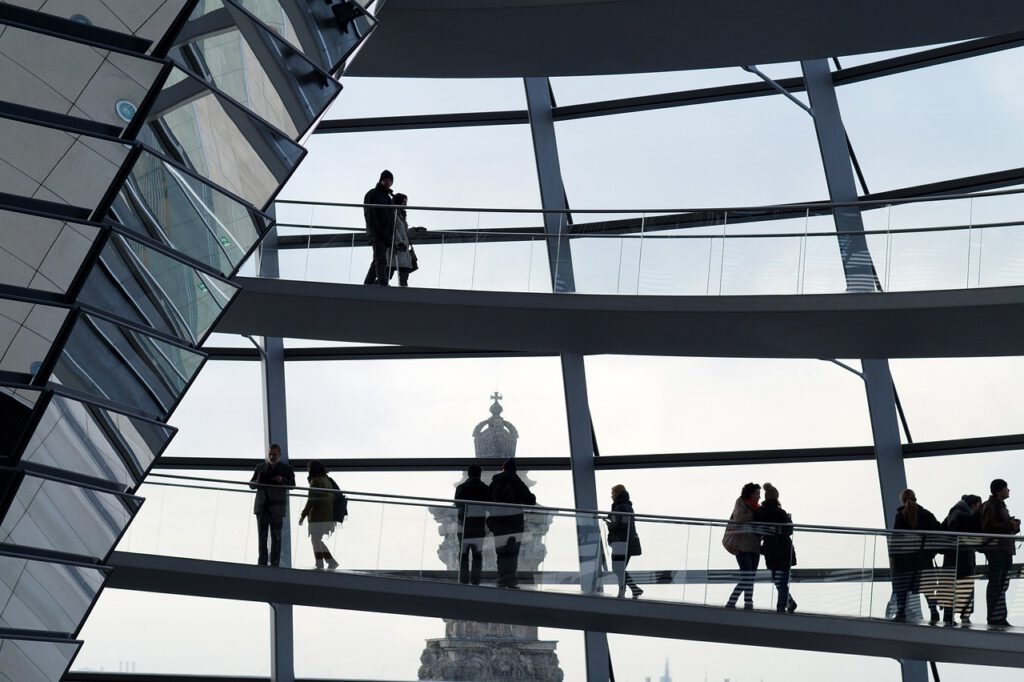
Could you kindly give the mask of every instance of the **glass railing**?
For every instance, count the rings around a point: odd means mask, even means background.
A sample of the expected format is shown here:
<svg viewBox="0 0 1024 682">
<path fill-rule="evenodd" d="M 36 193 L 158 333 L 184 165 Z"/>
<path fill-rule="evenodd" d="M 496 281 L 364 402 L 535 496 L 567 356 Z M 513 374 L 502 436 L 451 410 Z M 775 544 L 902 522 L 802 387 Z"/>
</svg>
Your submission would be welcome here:
<svg viewBox="0 0 1024 682">
<path fill-rule="evenodd" d="M 1024 190 L 887 202 L 862 202 L 854 206 L 822 204 L 745 208 L 662 211 L 545 211 L 408 207 L 410 231 L 419 269 L 409 276 L 410 287 L 535 292 L 552 292 L 550 262 L 562 263 L 564 282 L 571 261 L 572 288 L 578 293 L 692 295 L 826 294 L 853 291 L 917 291 L 1024 285 Z M 277 201 L 276 239 L 266 240 L 258 257 L 278 259 L 281 279 L 361 284 L 371 262 L 360 205 Z M 837 233 L 835 213 L 859 213 L 865 234 Z"/>
<path fill-rule="evenodd" d="M 966 625 L 965 616 L 984 627 L 988 619 L 985 594 L 992 562 L 1014 547 L 1019 538 L 994 535 L 902 531 L 763 523 L 735 525 L 727 521 L 493 504 L 468 505 L 466 531 L 462 535 L 454 501 L 346 491 L 348 516 L 339 527 L 298 525 L 309 490 L 291 491 L 287 542 L 293 567 L 300 569 L 330 568 L 336 560 L 336 570 L 419 580 L 476 583 L 486 587 L 517 582 L 520 589 L 631 598 L 702 606 L 794 610 L 799 613 L 878 619 L 935 620 L 949 614 Z M 244 563 L 257 563 L 257 532 L 250 486 L 239 482 L 152 474 L 144 491 L 150 498 L 118 546 L 121 551 Z M 1005 611 L 992 620 L 1024 621 L 1024 598 L 1017 586 L 1021 565 L 1011 565 Z M 499 565 L 497 550 L 518 546 L 518 570 L 511 571 L 507 550 Z M 483 560 L 479 576 L 474 573 L 472 548 L 480 548 Z M 323 541 L 317 558 L 312 542 Z M 727 547 L 752 554 L 734 556 Z M 459 566 L 465 551 L 467 566 Z"/>
</svg>

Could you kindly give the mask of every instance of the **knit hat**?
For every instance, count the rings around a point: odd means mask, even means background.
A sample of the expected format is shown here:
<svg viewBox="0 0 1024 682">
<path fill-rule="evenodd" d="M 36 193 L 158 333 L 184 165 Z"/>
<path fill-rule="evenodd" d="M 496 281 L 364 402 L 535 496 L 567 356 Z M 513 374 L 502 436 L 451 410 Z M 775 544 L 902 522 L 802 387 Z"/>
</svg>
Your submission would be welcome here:
<svg viewBox="0 0 1024 682">
<path fill-rule="evenodd" d="M 763 485 L 764 495 L 766 500 L 773 500 L 777 501 L 779 498 L 779 490 L 770 483 L 766 483 Z"/>
<path fill-rule="evenodd" d="M 394 180 L 394 177 L 391 171 L 385 169 L 381 172 L 380 179 L 382 181 L 386 179 Z"/>
</svg>

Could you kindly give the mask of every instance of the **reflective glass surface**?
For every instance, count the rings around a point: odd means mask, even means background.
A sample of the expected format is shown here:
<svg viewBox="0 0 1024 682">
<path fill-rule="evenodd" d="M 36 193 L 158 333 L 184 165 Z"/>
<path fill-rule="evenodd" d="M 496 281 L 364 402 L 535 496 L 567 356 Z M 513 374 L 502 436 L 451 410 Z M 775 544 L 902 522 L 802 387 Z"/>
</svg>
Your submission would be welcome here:
<svg viewBox="0 0 1024 682">
<path fill-rule="evenodd" d="M 0 387 L 0 432 L 0 452 L 9 453 L 13 452 L 21 441 L 26 428 L 30 422 L 33 409 L 38 399 L 39 395 L 37 391 L 28 391 L 6 387 Z"/>
<path fill-rule="evenodd" d="M 164 448 L 174 433 L 173 428 L 90 405 L 58 395 L 53 395 L 22 457 L 22 461 L 50 466 L 122 484 L 127 489 L 135 487 L 141 475 Z"/>
<path fill-rule="evenodd" d="M 0 299 L 0 370 L 5 370 L 24 373 L 34 373 L 46 356 L 68 313 L 67 309 L 4 299 Z"/>
<path fill-rule="evenodd" d="M 103 572 L 95 569 L 0 555 L 0 627 L 15 629 L 34 630 L 56 633 L 74 633 L 103 583 Z"/>
<path fill-rule="evenodd" d="M 249 113 L 246 109 L 229 98 L 211 90 L 206 83 L 176 68 L 157 98 L 149 117 L 150 125 L 168 156 L 182 160 L 200 175 L 257 207 L 265 206 L 291 174 L 304 154 L 304 150 L 286 135 Z"/>
<path fill-rule="evenodd" d="M 75 325 L 53 372 L 52 380 L 67 387 L 116 402 L 133 412 L 160 419 L 168 416 L 201 364 L 203 355 L 101 318 L 85 314 Z"/>
<path fill-rule="evenodd" d="M 80 646 L 80 642 L 59 642 L 40 640 L 14 639 L 1 639 L 0 644 L 0 682 L 49 682 L 60 679 Z"/>
<path fill-rule="evenodd" d="M 100 559 L 104 559 L 131 518 L 137 504 L 134 499 L 53 480 L 28 475 L 23 480 L 6 515 L 0 525 L 0 542 Z"/>
<path fill-rule="evenodd" d="M 114 235 L 101 253 L 101 265 L 91 271 L 80 297 L 81 301 L 120 317 L 175 336 L 189 343 L 198 344 L 239 288 L 221 279 L 213 277 L 142 243 L 119 235 Z"/>
<path fill-rule="evenodd" d="M 0 284 L 17 286 L 52 292 L 64 292 L 71 283 L 99 230 L 93 226 L 8 211 L 0 211 L 0 224 L 4 225 L 0 233 Z"/>
<path fill-rule="evenodd" d="M 193 72 L 293 138 L 300 137 L 340 91 L 340 84 L 306 58 L 294 47 L 233 2 L 226 0 L 221 7 L 214 9 L 214 3 L 200 3 L 185 26 L 171 56 L 183 68 Z"/>
</svg>

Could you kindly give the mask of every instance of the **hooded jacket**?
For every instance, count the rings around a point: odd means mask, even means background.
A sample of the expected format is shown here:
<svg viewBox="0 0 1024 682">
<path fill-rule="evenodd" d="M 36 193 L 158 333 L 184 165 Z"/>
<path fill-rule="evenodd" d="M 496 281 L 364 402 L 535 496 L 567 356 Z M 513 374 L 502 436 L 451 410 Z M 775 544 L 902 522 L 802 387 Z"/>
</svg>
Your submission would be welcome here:
<svg viewBox="0 0 1024 682">
<path fill-rule="evenodd" d="M 394 209 L 379 207 L 364 207 L 364 216 L 367 236 L 371 243 L 376 242 L 382 242 L 390 245 L 392 238 L 394 215 Z M 363 204 L 374 204 L 393 205 L 392 191 L 378 182 L 376 186 L 367 192 L 363 199 Z"/>
<path fill-rule="evenodd" d="M 759 528 L 763 539 L 761 551 L 765 558 L 765 563 L 767 568 L 774 571 L 787 569 L 797 564 L 792 539 L 793 531 L 792 522 L 790 516 L 781 506 L 778 500 L 770 499 L 763 502 L 755 517 L 759 523 L 768 524 Z"/>
<path fill-rule="evenodd" d="M 623 548 L 628 556 L 638 556 L 642 554 L 642 549 L 639 537 L 636 531 L 635 519 L 625 514 L 633 514 L 634 510 L 628 492 L 624 491 L 614 497 L 608 521 L 608 531 L 607 540 L 612 549 L 613 556 L 619 556 Z"/>
</svg>

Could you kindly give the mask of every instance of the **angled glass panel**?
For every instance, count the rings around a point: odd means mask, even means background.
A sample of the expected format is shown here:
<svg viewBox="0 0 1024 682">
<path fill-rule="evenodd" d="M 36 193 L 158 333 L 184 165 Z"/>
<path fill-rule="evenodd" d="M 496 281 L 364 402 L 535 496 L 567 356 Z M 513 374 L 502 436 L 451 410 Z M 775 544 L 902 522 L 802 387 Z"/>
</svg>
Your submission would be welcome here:
<svg viewBox="0 0 1024 682">
<path fill-rule="evenodd" d="M 172 27 L 176 18 L 188 0 L 76 0 L 72 3 L 65 0 L 6 0 L 12 4 L 84 24 L 132 35 L 151 41 L 150 52 Z"/>
<path fill-rule="evenodd" d="M 81 302 L 98 307 L 115 315 L 175 336 L 188 343 L 199 344 L 239 288 L 226 281 L 213 277 L 138 241 L 115 235 L 107 244 L 100 257 L 100 265 L 91 271 L 80 297 Z"/>
<path fill-rule="evenodd" d="M 208 84 L 176 68 L 157 98 L 149 118 L 153 133 L 164 151 L 173 158 L 179 159 L 200 175 L 257 207 L 265 207 L 298 164 L 305 151 L 285 134 L 269 125 L 229 98 L 209 88 Z"/>
<path fill-rule="evenodd" d="M 112 207 L 112 217 L 129 229 L 158 241 L 192 259 L 210 266 L 223 275 L 229 276 L 240 266 L 247 253 L 269 228 L 270 220 L 235 198 L 160 157 L 144 151 L 136 162 Z"/>
<path fill-rule="evenodd" d="M 45 631 L 55 633 L 72 633 L 77 630 L 103 583 L 103 572 L 97 569 L 0 555 L 0 627 L 15 629 Z"/>
<path fill-rule="evenodd" d="M 341 89 L 341 85 L 297 50 L 236 4 L 228 0 L 220 7 L 211 10 L 212 3 L 201 3 L 183 29 L 171 55 L 179 66 L 199 76 L 293 138 L 301 137 Z"/>
<path fill-rule="evenodd" d="M 23 391 L 6 387 L 0 387 L 0 455 L 5 457 L 11 454 L 19 443 L 29 424 L 33 409 L 38 399 L 38 392 L 30 391 Z"/>
<path fill-rule="evenodd" d="M 8 193 L 89 208 L 95 207 L 109 188 L 127 153 L 127 148 L 124 144 L 86 136 L 73 134 L 37 125 L 6 119 L 0 119 L 0 185 Z"/>
<path fill-rule="evenodd" d="M 138 504 L 136 499 L 74 485 L 59 481 L 28 475 L 23 480 L 0 527 L 0 542 L 21 546 L 85 556 L 104 560 L 123 530 L 130 521 Z"/>
<path fill-rule="evenodd" d="M 20 639 L 2 639 L 0 643 L 0 682 L 50 682 L 61 678 L 82 643 L 75 641 L 55 641 Z"/>
<path fill-rule="evenodd" d="M 0 68 L 5 78 L 4 99 L 13 103 L 92 120 L 122 129 L 132 120 L 140 104 L 154 84 L 163 66 L 160 62 L 113 52 L 8 25 L 0 36 Z"/>
<path fill-rule="evenodd" d="M 23 287 L 51 292 L 64 293 L 73 280 L 100 230 L 96 226 L 70 222 L 0 209 L 0 284 Z"/>
<path fill-rule="evenodd" d="M 125 489 L 133 489 L 139 482 L 141 475 L 164 449 L 175 432 L 172 427 L 115 412 L 54 394 L 22 455 L 22 461 L 49 466 L 122 484 Z"/>
<path fill-rule="evenodd" d="M 0 370 L 27 373 L 34 373 L 45 358 L 67 315 L 67 309 L 24 302 L 0 299 Z"/>
<path fill-rule="evenodd" d="M 331 3 L 314 0 L 239 0 L 241 5 L 300 50 L 311 60 L 327 72 L 334 73 L 376 24 L 376 19 L 364 11 L 365 1 L 343 0 Z M 206 4 L 212 6 L 221 4 L 217 1 Z"/>
<path fill-rule="evenodd" d="M 72 389 L 94 395 L 123 405 L 129 411 L 158 419 L 167 418 L 202 363 L 202 354 L 86 313 L 78 320 L 56 364 L 51 380 Z"/>
</svg>

